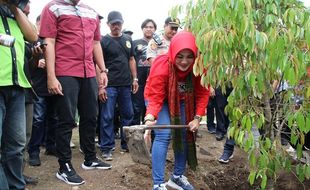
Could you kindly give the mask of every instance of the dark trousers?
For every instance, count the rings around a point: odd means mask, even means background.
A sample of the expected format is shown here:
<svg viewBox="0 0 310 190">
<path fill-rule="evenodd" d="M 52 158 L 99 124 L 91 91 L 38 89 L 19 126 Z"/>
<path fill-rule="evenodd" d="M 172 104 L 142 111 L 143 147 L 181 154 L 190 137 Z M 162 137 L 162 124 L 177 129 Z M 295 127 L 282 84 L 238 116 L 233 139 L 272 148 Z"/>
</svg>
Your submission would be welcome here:
<svg viewBox="0 0 310 190">
<path fill-rule="evenodd" d="M 37 154 L 37 156 L 40 152 L 40 147 L 45 138 L 49 140 L 45 142 L 46 148 L 48 150 L 56 149 L 55 148 L 55 131 L 57 124 L 57 118 L 55 108 L 55 104 L 54 97 L 50 96 L 40 96 L 35 100 L 34 104 L 33 117 L 32 131 L 30 140 L 28 146 L 28 151 L 29 155 Z"/>
<path fill-rule="evenodd" d="M 209 100 L 207 108 L 207 126 L 209 131 L 212 131 L 216 129 L 216 127 L 214 121 L 214 115 L 215 117 L 214 111 L 216 110 L 214 110 L 216 105 L 216 101 L 215 97 L 210 97 Z"/>
<path fill-rule="evenodd" d="M 143 122 L 146 111 L 145 103 L 144 98 L 144 87 L 146 86 L 142 85 L 144 86 L 139 86 L 139 88 L 136 94 L 132 94 L 132 99 L 134 115 L 132 123 L 132 125 L 140 125 L 141 122 Z"/>
<path fill-rule="evenodd" d="M 232 89 L 227 87 L 226 89 L 226 93 L 224 95 L 222 92 L 220 87 L 219 87 L 215 89 L 215 94 L 216 104 L 215 108 L 216 112 L 216 119 L 217 123 L 216 134 L 226 134 L 228 127 L 230 122 L 229 121 L 228 116 L 224 111 L 227 104 L 228 104 L 227 99 L 232 90 Z"/>
<path fill-rule="evenodd" d="M 233 153 L 234 151 L 235 140 L 233 139 L 226 138 L 226 141 L 224 145 L 224 152 L 226 152 Z"/>
<path fill-rule="evenodd" d="M 70 142 L 72 135 L 72 130 L 75 125 L 75 119 L 76 111 L 77 109 L 80 117 L 79 126 L 80 143 L 84 153 L 85 161 L 91 161 L 96 158 L 95 143 L 96 121 L 98 109 L 98 105 L 97 101 L 98 95 L 98 87 L 97 82 L 95 77 L 89 78 L 67 77 L 57 77 L 62 86 L 64 96 L 56 96 L 56 107 L 58 118 L 58 125 L 56 129 L 56 148 L 57 154 L 59 158 L 58 161 L 61 166 L 71 161 L 71 153 Z"/>
</svg>

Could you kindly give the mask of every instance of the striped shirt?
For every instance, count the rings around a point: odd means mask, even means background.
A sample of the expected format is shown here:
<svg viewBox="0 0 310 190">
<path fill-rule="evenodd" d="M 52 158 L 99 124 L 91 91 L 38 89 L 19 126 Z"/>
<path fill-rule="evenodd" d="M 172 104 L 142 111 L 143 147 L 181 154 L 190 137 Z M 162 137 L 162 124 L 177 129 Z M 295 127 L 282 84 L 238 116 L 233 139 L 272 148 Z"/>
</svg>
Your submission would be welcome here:
<svg viewBox="0 0 310 190">
<path fill-rule="evenodd" d="M 101 37 L 100 32 L 100 24 L 98 15 L 92 8 L 82 3 L 74 5 L 68 0 L 53 0 L 44 7 L 41 16 L 41 20 L 40 37 L 45 38 L 55 38 L 55 70 L 56 76 L 70 76 L 86 78 L 95 76 L 96 74 L 93 59 L 93 47 L 94 41 L 100 41 Z"/>
</svg>

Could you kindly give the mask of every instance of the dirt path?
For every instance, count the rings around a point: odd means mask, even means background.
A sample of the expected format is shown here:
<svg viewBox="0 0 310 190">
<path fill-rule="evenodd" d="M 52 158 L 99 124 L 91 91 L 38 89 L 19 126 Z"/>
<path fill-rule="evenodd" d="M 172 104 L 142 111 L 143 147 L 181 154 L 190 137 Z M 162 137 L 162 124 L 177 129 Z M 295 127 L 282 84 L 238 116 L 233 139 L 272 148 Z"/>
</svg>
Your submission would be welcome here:
<svg viewBox="0 0 310 190">
<path fill-rule="evenodd" d="M 152 189 L 151 170 L 148 166 L 137 164 L 132 161 L 129 153 L 120 153 L 119 147 L 119 141 L 118 139 L 116 149 L 113 155 L 114 160 L 110 162 L 113 167 L 111 170 L 105 171 L 98 170 L 86 171 L 81 168 L 81 164 L 83 160 L 83 156 L 79 151 L 78 129 L 74 129 L 73 142 L 78 146 L 72 150 L 73 158 L 72 162 L 79 175 L 85 179 L 86 183 L 80 186 L 70 186 L 58 180 L 55 176 L 58 169 L 57 159 L 52 156 L 47 156 L 43 154 L 45 150 L 41 150 L 41 159 L 42 165 L 39 167 L 32 167 L 27 165 L 25 172 L 26 174 L 39 177 L 39 183 L 34 186 L 31 185 L 27 187 L 30 190 L 111 190 L 139 190 Z M 197 143 L 197 149 L 199 164 L 198 170 L 195 172 L 188 170 L 186 175 L 197 190 L 207 190 L 236 189 L 240 190 L 245 189 L 256 189 L 260 186 L 250 186 L 247 181 L 248 173 L 248 165 L 246 159 L 246 154 L 236 146 L 233 160 L 228 164 L 221 164 L 216 160 L 222 153 L 224 141 L 219 142 L 215 140 L 215 136 L 207 133 L 206 127 L 202 127 L 200 132 L 203 138 L 198 138 Z M 287 190 L 290 189 L 294 190 L 301 189 L 310 189 L 310 182 L 307 181 L 302 184 L 292 175 L 281 175 L 275 185 L 275 189 Z M 168 180 L 170 174 L 173 167 L 173 158 L 170 151 L 167 159 L 167 163 L 166 179 Z M 99 149 L 96 151 L 99 153 Z"/>
</svg>

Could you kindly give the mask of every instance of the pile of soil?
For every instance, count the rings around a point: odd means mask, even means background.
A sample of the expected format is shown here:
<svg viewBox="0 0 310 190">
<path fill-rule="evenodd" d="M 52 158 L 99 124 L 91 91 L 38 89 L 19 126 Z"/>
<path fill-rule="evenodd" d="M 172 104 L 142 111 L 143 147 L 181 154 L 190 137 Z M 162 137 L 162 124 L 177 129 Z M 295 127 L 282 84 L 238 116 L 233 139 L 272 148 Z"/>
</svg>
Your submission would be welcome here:
<svg viewBox="0 0 310 190">
<path fill-rule="evenodd" d="M 152 189 L 152 182 L 151 169 L 149 166 L 135 163 L 132 160 L 129 153 L 120 153 L 120 141 L 116 139 L 117 147 L 113 154 L 113 161 L 110 161 L 113 167 L 111 170 L 97 170 L 85 171 L 80 167 L 84 157 L 79 151 L 79 141 L 78 130 L 74 129 L 72 141 L 78 146 L 72 150 L 72 163 L 79 175 L 85 179 L 86 183 L 80 186 L 70 186 L 58 180 L 55 175 L 58 169 L 58 163 L 56 157 L 44 155 L 44 147 L 41 151 L 41 159 L 42 165 L 38 167 L 32 167 L 27 165 L 25 171 L 25 175 L 35 176 L 39 178 L 39 183 L 36 185 L 29 185 L 26 187 L 30 190 L 104 190 L 112 189 L 119 190 L 137 190 Z M 242 150 L 237 147 L 235 148 L 234 157 L 229 164 L 221 164 L 216 159 L 221 155 L 225 141 L 216 141 L 215 136 L 208 133 L 206 127 L 202 126 L 200 132 L 202 138 L 197 138 L 197 153 L 199 165 L 197 171 L 187 170 L 186 175 L 196 190 L 204 190 L 239 189 L 237 190 L 259 189 L 259 183 L 250 186 L 247 179 L 249 174 L 249 167 L 247 161 L 247 156 Z M 274 189 L 285 190 L 310 189 L 310 180 L 301 183 L 294 175 L 283 172 L 274 184 Z M 168 180 L 173 168 L 173 159 L 171 148 L 167 157 L 166 178 Z M 100 152 L 98 148 L 98 157 Z"/>
</svg>

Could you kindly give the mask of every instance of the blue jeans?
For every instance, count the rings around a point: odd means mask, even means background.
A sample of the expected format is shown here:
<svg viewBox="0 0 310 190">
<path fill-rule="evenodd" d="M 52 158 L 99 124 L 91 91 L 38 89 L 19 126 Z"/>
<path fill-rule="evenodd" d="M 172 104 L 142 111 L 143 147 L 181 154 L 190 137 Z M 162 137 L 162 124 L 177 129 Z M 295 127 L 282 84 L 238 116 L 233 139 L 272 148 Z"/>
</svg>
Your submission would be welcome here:
<svg viewBox="0 0 310 190">
<path fill-rule="evenodd" d="M 1 151 L 0 158 L 1 159 L 0 166 L 0 190 L 17 189 L 25 189 L 25 182 L 22 174 L 23 168 L 23 150 L 25 146 L 26 140 L 26 132 L 25 109 L 25 93 L 23 88 L 15 86 L 10 86 L 6 87 L 0 87 L 0 153 Z"/>
<path fill-rule="evenodd" d="M 114 117 L 114 111 L 117 100 L 120 112 L 121 128 L 121 148 L 126 149 L 128 148 L 125 140 L 125 136 L 123 132 L 123 126 L 130 126 L 133 118 L 133 110 L 131 98 L 131 86 L 123 86 L 119 87 L 107 87 L 106 89 L 108 98 L 106 102 L 100 104 L 100 132 L 100 147 L 102 151 L 110 150 L 115 147 L 115 142 L 114 125 L 113 121 Z"/>
<path fill-rule="evenodd" d="M 152 173 L 154 185 L 161 184 L 165 182 L 164 178 L 165 174 L 165 166 L 166 158 L 171 137 L 171 129 L 157 129 L 153 131 L 155 132 L 155 137 L 152 148 Z M 187 158 L 186 154 L 187 150 L 187 146 L 185 136 L 187 130 L 183 129 L 183 140 L 184 148 L 182 152 L 178 152 L 174 154 L 175 162 L 173 174 L 176 175 L 183 175 L 186 167 L 186 162 Z M 155 123 L 159 125 L 166 124 L 170 124 L 170 117 L 168 105 L 164 104 L 158 116 L 157 123 Z M 181 110 L 181 118 L 182 124 L 185 124 L 185 109 L 184 102 L 180 102 Z"/>
</svg>

